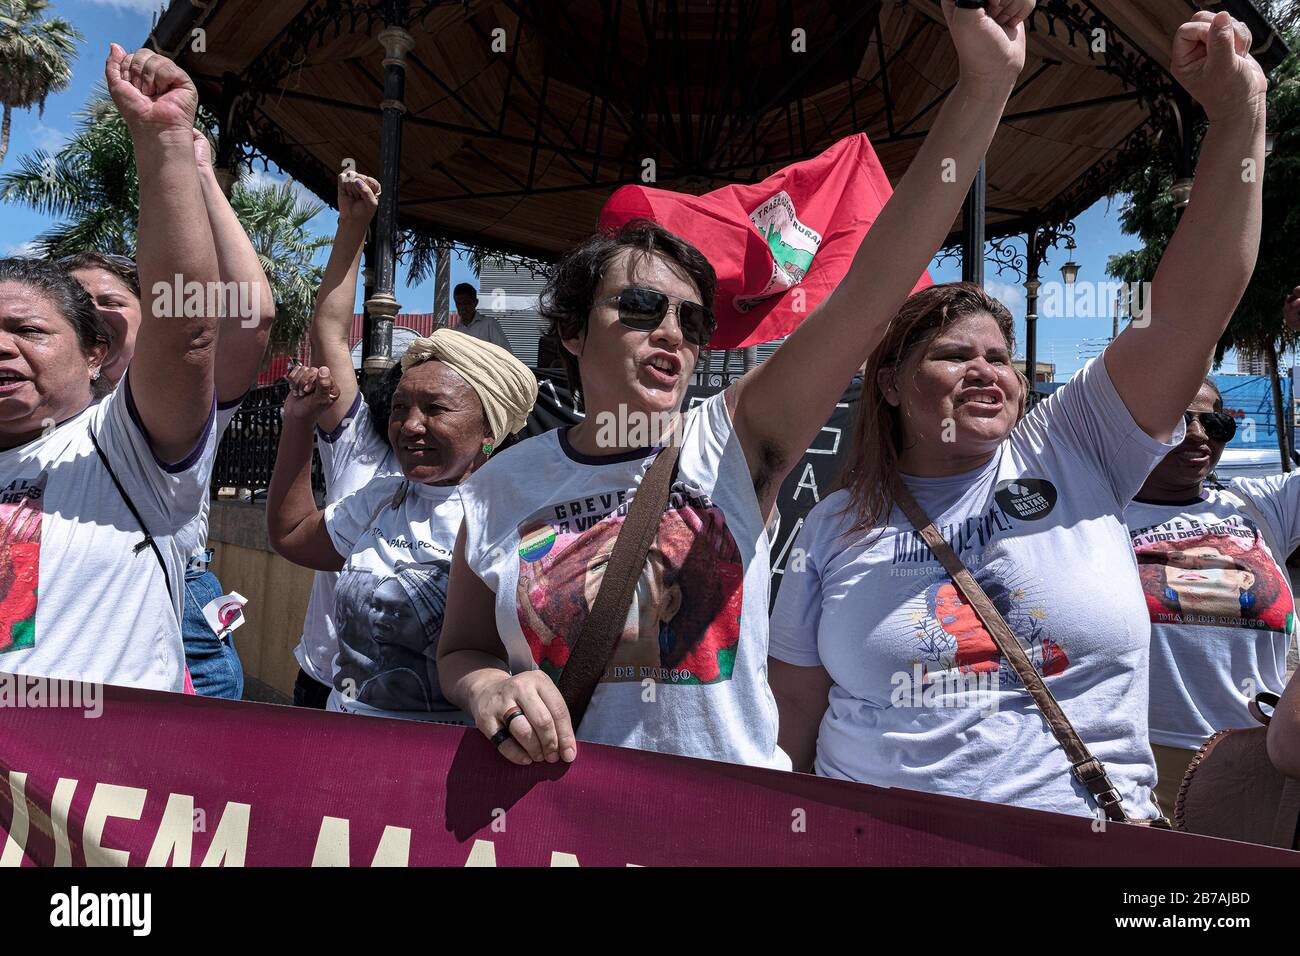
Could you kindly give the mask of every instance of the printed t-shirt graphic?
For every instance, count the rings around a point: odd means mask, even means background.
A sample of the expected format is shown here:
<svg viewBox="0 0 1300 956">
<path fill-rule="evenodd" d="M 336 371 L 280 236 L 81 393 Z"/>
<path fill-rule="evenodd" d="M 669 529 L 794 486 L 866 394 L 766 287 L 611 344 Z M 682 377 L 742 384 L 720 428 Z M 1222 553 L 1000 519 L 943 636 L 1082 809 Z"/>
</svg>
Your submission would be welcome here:
<svg viewBox="0 0 1300 956">
<path fill-rule="evenodd" d="M 679 482 L 675 484 L 629 608 L 620 641 L 602 681 L 640 681 L 646 679 L 676 684 L 708 684 L 731 679 L 739 641 L 744 569 L 739 550 L 722 513 L 706 495 Z M 519 526 L 518 617 L 537 666 L 557 679 L 591 610 L 630 503 L 625 491 L 549 505 Z"/>
<path fill-rule="evenodd" d="M 40 561 L 41 526 L 43 514 L 40 502 L 44 488 L 44 475 L 36 481 L 16 480 L 0 490 L 0 654 L 32 647 L 35 643 L 35 624 Z"/>
<path fill-rule="evenodd" d="M 1224 488 L 1206 487 L 1197 499 L 1169 504 L 1134 499 L 1125 511 L 1151 625 L 1150 740 L 1166 746 L 1195 750 L 1217 731 L 1258 726 L 1248 707 L 1258 691 L 1281 692 L 1288 679 L 1287 657 L 1296 629 L 1294 602 L 1284 562 L 1300 543 L 1300 477 L 1296 473 L 1254 478 L 1234 478 Z"/>
<path fill-rule="evenodd" d="M 449 561 L 433 561 L 426 564 L 396 563 L 391 574 L 353 567 L 341 573 L 336 586 L 336 626 L 340 637 L 335 685 L 355 687 L 355 700 L 377 709 L 396 711 L 432 711 L 446 705 L 439 689 L 434 661 L 446 600 Z"/>
<path fill-rule="evenodd" d="M 442 695 L 435 659 L 445 610 L 452 549 L 463 516 L 455 486 L 435 486 L 408 482 L 399 476 L 385 476 L 326 508 L 325 523 L 336 550 L 347 558 L 335 586 L 334 624 L 339 644 L 331 666 L 333 687 L 327 709 L 412 719 L 464 722 L 464 715 Z"/>
<path fill-rule="evenodd" d="M 1058 497 L 1054 484 L 1044 479 L 1021 477 L 996 483 L 993 505 L 979 518 L 940 528 L 940 533 L 957 552 L 1017 638 L 1034 667 L 1044 678 L 1062 673 L 1070 666 L 1067 651 L 1050 636 L 1048 626 L 1050 601 L 1037 578 L 1024 572 L 996 543 L 997 534 L 1013 530 L 1015 521 L 1037 520 L 1051 513 Z M 935 578 L 917 598 L 925 604 L 909 613 L 911 629 L 923 681 L 928 684 L 961 675 L 997 673 L 998 683 L 1016 687 L 1022 683 L 970 603 L 946 573 L 937 568 Z M 917 529 L 906 529 L 895 539 L 892 564 L 903 567 L 915 562 L 931 562 L 936 560 Z"/>
<path fill-rule="evenodd" d="M 1185 517 L 1176 528 L 1159 526 L 1134 534 L 1134 546 L 1152 623 L 1245 628 L 1291 633 L 1294 626 L 1292 597 L 1272 556 L 1268 553 L 1256 524 L 1243 514 L 1224 521 L 1193 521 Z"/>
</svg>

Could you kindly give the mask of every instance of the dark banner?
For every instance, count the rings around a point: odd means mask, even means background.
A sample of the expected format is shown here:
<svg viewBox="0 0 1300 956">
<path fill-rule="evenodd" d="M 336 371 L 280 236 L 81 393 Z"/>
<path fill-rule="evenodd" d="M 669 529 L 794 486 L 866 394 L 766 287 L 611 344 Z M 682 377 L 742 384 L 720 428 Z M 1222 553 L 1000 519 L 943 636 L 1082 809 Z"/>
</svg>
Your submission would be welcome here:
<svg viewBox="0 0 1300 956">
<path fill-rule="evenodd" d="M 1300 854 L 1184 834 L 773 771 L 582 743 L 575 763 L 516 767 L 501 758 L 476 730 L 119 688 L 41 682 L 0 674 L 0 865 L 93 865 L 168 866 L 421 866 L 974 865 L 1295 865 Z"/>
</svg>

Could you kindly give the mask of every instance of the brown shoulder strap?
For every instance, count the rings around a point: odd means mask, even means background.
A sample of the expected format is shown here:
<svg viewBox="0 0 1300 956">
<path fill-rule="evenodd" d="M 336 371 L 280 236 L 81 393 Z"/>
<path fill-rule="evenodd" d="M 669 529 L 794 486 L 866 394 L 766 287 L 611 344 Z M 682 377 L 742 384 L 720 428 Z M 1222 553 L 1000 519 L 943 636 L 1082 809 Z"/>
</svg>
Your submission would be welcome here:
<svg viewBox="0 0 1300 956">
<path fill-rule="evenodd" d="M 902 510 L 948 573 L 955 585 L 970 604 L 1035 702 L 1070 761 L 1073 775 L 1092 795 L 1109 820 L 1127 822 L 1120 795 L 1110 780 L 1101 762 L 1094 757 L 1076 732 L 1038 672 L 1028 658 L 1021 644 L 982 588 L 966 568 L 906 487 L 900 481 L 896 483 L 895 498 Z"/>
<path fill-rule="evenodd" d="M 635 587 L 642 574 L 648 552 L 656 537 L 661 517 L 667 504 L 680 446 L 674 440 L 658 454 L 640 483 L 619 532 L 592 609 L 565 663 L 557 684 L 568 708 L 574 729 L 578 729 L 597 684 L 603 675 L 620 639 Z"/>
</svg>

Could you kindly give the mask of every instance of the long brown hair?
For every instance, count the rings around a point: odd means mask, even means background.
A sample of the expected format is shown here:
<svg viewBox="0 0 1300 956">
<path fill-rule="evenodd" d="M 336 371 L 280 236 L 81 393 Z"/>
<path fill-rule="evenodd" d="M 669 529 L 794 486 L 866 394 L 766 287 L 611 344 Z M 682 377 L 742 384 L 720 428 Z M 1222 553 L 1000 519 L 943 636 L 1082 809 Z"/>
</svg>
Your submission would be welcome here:
<svg viewBox="0 0 1300 956">
<path fill-rule="evenodd" d="M 851 514 L 855 522 L 845 535 L 855 535 L 881 526 L 893 510 L 903 433 L 901 409 L 888 404 L 878 384 L 880 370 L 892 368 L 897 378 L 904 360 L 914 347 L 927 343 L 933 336 L 962 317 L 986 313 L 996 321 L 1011 351 L 1014 347 L 1014 328 L 1011 313 L 1001 302 L 987 294 L 978 284 L 959 282 L 931 286 L 910 296 L 890 323 L 883 338 L 866 363 L 861 397 L 854 427 L 854 445 L 838 484 L 851 494 L 843 513 Z M 1017 373 L 1021 383 L 1020 412 L 1023 416 L 1029 385 L 1022 373 Z"/>
</svg>

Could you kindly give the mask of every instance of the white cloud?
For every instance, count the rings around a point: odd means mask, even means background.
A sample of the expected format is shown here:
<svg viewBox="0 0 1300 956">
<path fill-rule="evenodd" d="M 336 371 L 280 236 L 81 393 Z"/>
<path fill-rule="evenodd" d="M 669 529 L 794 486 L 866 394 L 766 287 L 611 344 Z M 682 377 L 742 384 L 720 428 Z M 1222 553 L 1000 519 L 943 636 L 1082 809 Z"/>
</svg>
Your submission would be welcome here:
<svg viewBox="0 0 1300 956">
<path fill-rule="evenodd" d="M 984 284 L 986 292 L 1000 301 L 1013 313 L 1023 313 L 1025 308 L 1025 293 L 1022 286 L 990 279 L 986 279 Z"/>
<path fill-rule="evenodd" d="M 3 252 L 3 257 L 34 257 L 38 255 L 35 241 L 28 241 L 23 243 L 6 247 Z"/>
<path fill-rule="evenodd" d="M 64 145 L 68 138 L 67 134 L 61 130 L 48 126 L 35 117 L 32 122 L 29 134 L 38 148 L 50 153 L 55 153 Z"/>
<path fill-rule="evenodd" d="M 274 186 L 281 186 L 288 182 L 299 203 L 319 203 L 320 199 L 313 193 L 299 182 L 291 178 L 254 167 L 250 172 L 245 173 L 240 182 L 245 187 L 251 189 L 258 189 Z"/>
</svg>

